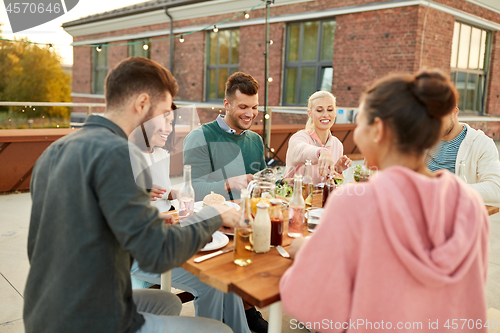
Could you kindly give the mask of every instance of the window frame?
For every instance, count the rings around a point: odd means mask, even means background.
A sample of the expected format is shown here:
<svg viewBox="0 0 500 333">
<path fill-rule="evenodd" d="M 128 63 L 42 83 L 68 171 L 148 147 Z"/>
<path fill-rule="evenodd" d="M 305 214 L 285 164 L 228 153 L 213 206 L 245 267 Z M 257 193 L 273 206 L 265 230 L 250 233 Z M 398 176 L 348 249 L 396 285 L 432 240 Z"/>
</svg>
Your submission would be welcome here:
<svg viewBox="0 0 500 333">
<path fill-rule="evenodd" d="M 456 87 L 459 73 L 465 73 L 465 78 L 464 83 L 465 83 L 463 96 L 459 96 L 459 105 L 462 104 L 461 110 L 462 114 L 483 116 L 485 113 L 485 109 L 488 83 L 489 79 L 490 60 L 492 41 L 492 32 L 483 28 L 459 21 L 455 21 L 455 24 L 460 23 L 457 47 L 457 53 L 454 66 L 451 62 L 454 59 L 450 59 L 450 76 Z M 463 25 L 470 27 L 469 41 L 467 59 L 467 66 L 468 68 L 470 63 L 473 27 L 481 31 L 486 33 L 484 56 L 484 65 L 483 69 L 458 68 L 460 53 L 461 34 Z M 467 109 L 467 87 L 469 83 L 469 75 L 478 75 L 474 90 L 473 110 Z M 481 44 L 479 47 L 479 57 L 478 62 L 480 61 L 481 53 Z M 482 83 L 482 91 L 480 97 L 478 90 Z M 475 110 L 478 102 L 478 97 L 480 102 L 479 110 Z M 452 43 L 452 55 L 453 53 L 453 41 Z"/>
<path fill-rule="evenodd" d="M 104 94 L 105 86 L 105 80 L 103 81 L 102 86 L 102 91 L 97 90 L 97 82 L 98 72 L 105 72 L 104 79 L 108 73 L 109 65 L 109 57 L 107 44 L 102 44 L 100 53 L 96 48 L 92 48 L 92 94 Z M 97 58 L 98 54 L 104 55 L 105 62 L 105 66 L 97 66 Z"/>
<path fill-rule="evenodd" d="M 283 74 L 282 105 L 285 106 L 306 106 L 306 104 L 300 104 L 300 84 L 303 67 L 315 67 L 316 71 L 315 82 L 315 92 L 321 88 L 321 73 L 324 68 L 333 68 L 333 55 L 331 60 L 321 60 L 322 50 L 323 26 L 323 22 L 333 22 L 334 31 L 333 36 L 333 45 L 335 38 L 336 21 L 334 17 L 315 20 L 297 21 L 287 24 L 285 35 L 285 44 L 283 64 Z M 319 22 L 317 48 L 317 56 L 316 60 L 312 60 L 302 61 L 302 53 L 304 38 L 304 24 L 310 22 Z M 291 26 L 299 24 L 300 26 L 298 49 L 298 61 L 289 61 L 290 32 Z M 295 103 L 289 103 L 286 102 L 287 97 L 288 71 L 289 68 L 297 68 L 297 75 L 295 91 Z"/>
<path fill-rule="evenodd" d="M 219 70 L 222 69 L 228 69 L 228 77 L 235 72 L 239 71 L 239 51 L 241 43 L 238 43 L 237 47 L 238 49 L 238 63 L 232 63 L 233 51 L 232 53 L 234 31 L 238 31 L 238 35 L 240 32 L 240 28 L 230 28 L 228 29 L 219 30 L 216 34 L 217 36 L 217 47 L 216 64 L 210 64 L 209 57 L 210 59 L 210 52 L 211 40 L 210 42 L 211 34 L 215 33 L 212 31 L 207 31 L 206 37 L 206 50 L 205 54 L 206 64 L 205 68 L 206 72 L 205 83 L 205 101 L 214 102 L 222 102 L 225 98 L 217 98 L 218 94 Z M 220 33 L 226 31 L 230 31 L 229 42 L 228 41 L 229 49 L 229 53 L 228 64 L 220 64 Z M 215 98 L 210 98 L 210 74 L 209 74 L 211 70 L 215 70 Z"/>
</svg>

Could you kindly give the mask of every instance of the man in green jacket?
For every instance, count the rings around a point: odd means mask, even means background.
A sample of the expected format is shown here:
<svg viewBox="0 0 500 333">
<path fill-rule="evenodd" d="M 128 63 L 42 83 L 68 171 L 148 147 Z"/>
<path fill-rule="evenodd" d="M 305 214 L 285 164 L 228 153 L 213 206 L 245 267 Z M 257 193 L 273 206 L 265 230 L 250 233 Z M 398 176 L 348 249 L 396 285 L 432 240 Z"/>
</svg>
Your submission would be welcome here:
<svg viewBox="0 0 500 333">
<path fill-rule="evenodd" d="M 226 111 L 225 116 L 219 115 L 217 119 L 194 130 L 185 138 L 183 148 L 184 165 L 192 165 L 192 185 L 195 191 L 196 201 L 201 201 L 210 191 L 223 195 L 228 199 L 240 199 L 240 190 L 247 187 L 249 181 L 253 180 L 253 174 L 265 168 L 264 147 L 262 138 L 250 129 L 258 113 L 258 92 L 259 86 L 256 80 L 250 75 L 240 72 L 236 72 L 229 77 L 226 83 L 226 87 L 224 104 Z"/>
<path fill-rule="evenodd" d="M 228 327 L 214 320 L 186 317 L 168 317 L 180 314 L 181 304 L 175 295 L 163 291 L 147 290 L 132 291 L 130 277 L 131 256 L 137 259 L 141 268 L 150 272 L 161 273 L 180 265 L 211 240 L 211 234 L 223 225 L 234 225 L 240 215 L 234 211 L 226 211 L 221 207 L 208 207 L 190 218 L 193 223 L 185 226 L 167 226 L 154 207 L 149 205 L 150 198 L 147 192 L 137 184 L 149 184 L 147 173 L 140 175 L 136 185 L 130 160 L 143 161 L 138 148 L 129 148 L 127 137 L 134 129 L 147 120 L 171 111 L 172 99 L 178 91 L 176 82 L 170 72 L 157 63 L 144 58 L 127 58 L 112 70 L 106 78 L 106 110 L 103 117 L 91 114 L 81 129 L 55 142 L 44 152 L 35 165 L 31 182 L 32 208 L 28 239 L 28 256 L 31 265 L 24 294 L 24 320 L 26 333 L 38 332 L 100 332 L 104 333 L 161 332 L 185 331 L 190 332 L 231 332 Z"/>
<path fill-rule="evenodd" d="M 215 121 L 205 124 L 194 130 L 185 138 L 183 148 L 183 157 L 184 165 L 192 165 L 192 185 L 194 189 L 196 201 L 202 201 L 207 194 L 214 192 L 225 196 L 227 200 L 240 199 L 240 190 L 247 187 L 249 181 L 253 180 L 253 174 L 265 168 L 264 147 L 262 138 L 250 129 L 258 113 L 258 94 L 259 84 L 251 75 L 240 72 L 236 72 L 229 77 L 226 83 L 224 106 L 226 110 L 225 116 L 219 115 Z M 249 328 L 256 333 L 267 332 L 268 324 L 262 317 L 261 313 L 248 304 L 244 303 L 245 314 Z"/>
</svg>

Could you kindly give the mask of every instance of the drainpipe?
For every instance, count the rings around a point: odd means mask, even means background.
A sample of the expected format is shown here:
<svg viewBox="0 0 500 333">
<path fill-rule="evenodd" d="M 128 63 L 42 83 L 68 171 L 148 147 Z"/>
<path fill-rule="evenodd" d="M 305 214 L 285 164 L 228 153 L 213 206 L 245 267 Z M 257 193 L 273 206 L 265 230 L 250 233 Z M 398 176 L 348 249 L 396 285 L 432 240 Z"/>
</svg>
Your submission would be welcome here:
<svg viewBox="0 0 500 333">
<path fill-rule="evenodd" d="M 173 20 L 172 16 L 168 13 L 168 7 L 165 6 L 165 12 L 168 17 L 169 17 L 170 21 L 170 45 L 169 64 L 169 69 L 172 74 L 173 74 L 173 64 L 174 56 L 173 58 L 174 52 L 174 44 L 175 40 L 173 36 L 174 36 L 173 31 Z"/>
</svg>

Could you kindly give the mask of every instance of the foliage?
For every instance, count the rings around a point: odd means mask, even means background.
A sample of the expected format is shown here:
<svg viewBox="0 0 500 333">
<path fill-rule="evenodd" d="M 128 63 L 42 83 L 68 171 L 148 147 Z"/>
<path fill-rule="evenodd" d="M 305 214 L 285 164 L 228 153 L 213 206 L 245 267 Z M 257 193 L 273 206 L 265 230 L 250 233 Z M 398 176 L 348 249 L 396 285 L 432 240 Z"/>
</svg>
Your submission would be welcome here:
<svg viewBox="0 0 500 333">
<path fill-rule="evenodd" d="M 46 102 L 71 102 L 71 77 L 63 71 L 60 56 L 46 46 L 41 46 L 34 44 L 22 42 L 28 39 L 18 39 L 17 42 L 0 41 L 0 101 Z M 67 107 L 36 107 L 35 111 L 30 110 L 29 114 L 30 118 L 43 116 L 69 118 L 69 111 Z M 23 107 L 4 107 L 0 110 L 9 111 L 10 116 L 28 117 L 28 110 L 23 114 Z"/>
</svg>

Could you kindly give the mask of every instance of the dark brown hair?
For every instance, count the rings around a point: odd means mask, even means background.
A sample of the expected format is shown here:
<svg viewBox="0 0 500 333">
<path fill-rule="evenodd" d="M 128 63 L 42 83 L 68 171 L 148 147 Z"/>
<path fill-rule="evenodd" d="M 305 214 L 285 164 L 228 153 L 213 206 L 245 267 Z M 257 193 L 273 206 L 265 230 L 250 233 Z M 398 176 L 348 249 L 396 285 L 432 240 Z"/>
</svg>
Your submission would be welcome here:
<svg viewBox="0 0 500 333">
<path fill-rule="evenodd" d="M 236 72 L 231 75 L 228 79 L 226 83 L 225 97 L 228 101 L 233 98 L 237 90 L 246 95 L 252 96 L 258 94 L 259 84 L 251 75 L 240 72 Z"/>
<path fill-rule="evenodd" d="M 169 92 L 174 97 L 178 91 L 178 86 L 176 80 L 168 70 L 156 62 L 142 57 L 131 57 L 122 61 L 113 69 L 108 73 L 105 83 L 105 96 L 107 107 L 116 108 L 122 106 L 125 101 L 132 96 L 135 96 L 142 93 L 146 93 L 150 96 L 152 107 L 155 107 L 158 102 L 166 97 L 166 92 Z"/>
<path fill-rule="evenodd" d="M 391 130 L 395 134 L 395 138 L 399 151 L 422 154 L 425 149 L 431 148 L 439 139 L 441 132 L 442 117 L 450 114 L 457 104 L 458 98 L 458 92 L 447 75 L 438 70 L 424 70 L 414 75 L 408 74 L 395 74 L 389 75 L 379 80 L 366 90 L 362 97 L 369 124 L 372 124 L 376 117 L 380 118 Z"/>
</svg>

